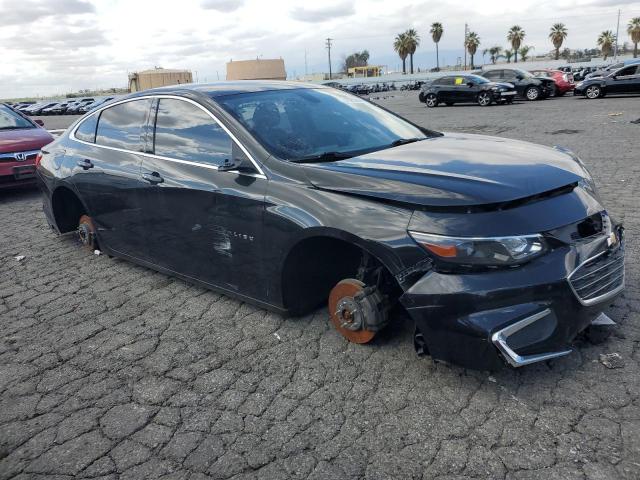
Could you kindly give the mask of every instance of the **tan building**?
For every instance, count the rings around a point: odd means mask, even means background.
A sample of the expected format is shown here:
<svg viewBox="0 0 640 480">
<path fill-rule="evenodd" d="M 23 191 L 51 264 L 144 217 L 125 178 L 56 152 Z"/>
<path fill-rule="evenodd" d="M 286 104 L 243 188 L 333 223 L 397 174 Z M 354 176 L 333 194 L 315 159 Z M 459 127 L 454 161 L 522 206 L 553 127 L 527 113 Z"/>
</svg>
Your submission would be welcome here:
<svg viewBox="0 0 640 480">
<path fill-rule="evenodd" d="M 254 59 L 256 60 L 236 61 L 231 61 L 227 63 L 227 71 L 226 80 L 286 80 L 286 71 L 283 59 Z"/>
<path fill-rule="evenodd" d="M 170 69 L 156 68 L 154 69 L 142 71 L 129 74 L 129 88 L 130 92 L 134 92 L 158 87 L 189 83 L 193 83 L 192 73 L 187 70 L 178 70 Z"/>
</svg>

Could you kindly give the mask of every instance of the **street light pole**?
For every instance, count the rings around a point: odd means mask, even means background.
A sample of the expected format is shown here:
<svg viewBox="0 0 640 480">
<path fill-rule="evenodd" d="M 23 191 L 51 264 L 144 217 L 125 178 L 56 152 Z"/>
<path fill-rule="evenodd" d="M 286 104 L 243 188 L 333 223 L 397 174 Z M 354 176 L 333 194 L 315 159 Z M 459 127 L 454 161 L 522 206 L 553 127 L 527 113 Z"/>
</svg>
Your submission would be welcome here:
<svg viewBox="0 0 640 480">
<path fill-rule="evenodd" d="M 468 34 L 468 25 L 469 24 L 465 23 L 464 43 L 463 45 L 464 53 L 464 69 L 466 72 L 467 68 L 467 45 L 466 45 Z"/>
<path fill-rule="evenodd" d="M 329 74 L 329 80 L 333 79 L 332 78 L 331 53 L 332 41 L 332 39 L 331 38 L 327 38 L 326 41 L 326 47 L 328 51 Z"/>
<path fill-rule="evenodd" d="M 619 8 L 618 12 L 616 33 L 614 51 L 614 61 L 617 61 L 618 53 L 618 42 L 619 34 L 620 14 L 621 12 Z"/>
</svg>

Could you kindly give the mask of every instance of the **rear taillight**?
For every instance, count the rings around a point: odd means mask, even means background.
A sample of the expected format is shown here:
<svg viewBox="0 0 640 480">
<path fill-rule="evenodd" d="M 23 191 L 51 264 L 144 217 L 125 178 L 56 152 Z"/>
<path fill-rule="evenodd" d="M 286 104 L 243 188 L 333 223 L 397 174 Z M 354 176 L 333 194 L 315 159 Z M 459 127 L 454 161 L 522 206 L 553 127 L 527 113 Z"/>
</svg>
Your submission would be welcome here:
<svg viewBox="0 0 640 480">
<path fill-rule="evenodd" d="M 35 160 L 35 164 L 36 168 L 39 166 L 43 156 L 42 152 L 40 151 L 37 155 Z"/>
</svg>

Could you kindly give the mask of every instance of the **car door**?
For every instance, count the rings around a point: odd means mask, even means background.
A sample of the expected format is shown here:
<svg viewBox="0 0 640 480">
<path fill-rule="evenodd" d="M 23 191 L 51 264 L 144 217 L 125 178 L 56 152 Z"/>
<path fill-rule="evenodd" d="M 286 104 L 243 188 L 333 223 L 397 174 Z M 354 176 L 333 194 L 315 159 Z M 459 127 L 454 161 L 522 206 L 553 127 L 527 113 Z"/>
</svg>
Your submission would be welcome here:
<svg viewBox="0 0 640 480">
<path fill-rule="evenodd" d="M 614 74 L 606 78 L 607 88 L 607 93 L 634 93 L 638 84 L 638 79 L 637 70 L 638 66 L 632 65 L 633 66 L 628 66 L 619 70 Z"/>
<path fill-rule="evenodd" d="M 73 157 L 72 166 L 73 170 L 72 181 L 88 208 L 100 240 L 109 248 L 119 253 L 138 258 L 142 256 L 144 244 L 139 228 L 140 218 L 139 190 L 145 185 L 140 176 L 141 154 L 144 149 L 143 128 L 146 123 L 151 110 L 152 100 L 148 98 L 131 100 L 112 106 L 86 118 L 72 134 L 71 138 L 80 144 L 70 153 Z"/>
<path fill-rule="evenodd" d="M 442 77 L 438 82 L 438 99 L 442 102 L 455 102 L 454 83 L 454 77 Z"/>
<path fill-rule="evenodd" d="M 176 97 L 160 97 L 156 105 L 157 112 L 151 133 L 152 140 L 151 153 L 143 159 L 141 173 L 147 184 L 143 194 L 143 226 L 146 233 L 147 259 L 159 267 L 235 292 L 264 299 L 266 287 L 260 280 L 262 273 L 262 226 L 267 179 L 249 155 L 207 109 L 192 100 Z M 219 168 L 230 162 L 242 163 L 240 167 L 228 171 Z"/>
</svg>

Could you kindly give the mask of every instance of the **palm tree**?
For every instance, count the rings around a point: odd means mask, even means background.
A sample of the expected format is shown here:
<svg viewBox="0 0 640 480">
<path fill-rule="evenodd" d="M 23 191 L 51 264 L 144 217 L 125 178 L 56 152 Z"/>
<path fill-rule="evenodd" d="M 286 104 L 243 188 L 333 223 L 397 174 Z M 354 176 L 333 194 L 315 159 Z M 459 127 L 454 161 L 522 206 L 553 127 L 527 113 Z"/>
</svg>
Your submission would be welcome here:
<svg viewBox="0 0 640 480">
<path fill-rule="evenodd" d="M 406 58 L 409 52 L 409 42 L 406 36 L 406 33 L 401 33 L 396 36 L 394 42 L 394 46 L 393 44 L 394 49 L 398 54 L 402 60 L 403 68 L 403 74 L 406 74 Z"/>
<path fill-rule="evenodd" d="M 568 30 L 563 23 L 556 23 L 551 27 L 549 37 L 553 44 L 556 51 L 555 55 L 555 59 L 558 60 L 560 55 L 560 49 L 562 45 L 568 34 Z"/>
<path fill-rule="evenodd" d="M 408 52 L 410 59 L 410 73 L 412 74 L 414 73 L 413 64 L 413 56 L 416 50 L 420 43 L 420 37 L 415 29 L 408 29 L 405 33 L 408 43 Z"/>
<path fill-rule="evenodd" d="M 465 41 L 465 45 L 470 56 L 470 63 L 471 69 L 474 69 L 474 56 L 477 50 L 477 48 L 480 44 L 480 38 L 477 33 L 473 32 L 469 32 Z"/>
<path fill-rule="evenodd" d="M 612 47 L 615 41 L 615 36 L 612 31 L 608 30 L 601 33 L 597 39 L 597 43 L 601 50 L 605 61 L 612 52 Z"/>
<path fill-rule="evenodd" d="M 493 46 L 495 47 L 491 47 L 488 49 L 484 49 L 483 52 L 483 56 L 488 53 L 490 55 L 490 59 L 491 63 L 495 65 L 498 59 L 498 58 L 502 57 L 501 52 L 502 54 L 502 48 L 498 46 Z"/>
<path fill-rule="evenodd" d="M 634 45 L 634 53 L 633 55 L 636 59 L 638 55 L 638 43 L 640 43 L 640 17 L 635 17 L 630 20 L 628 26 L 627 31 L 631 38 Z"/>
<path fill-rule="evenodd" d="M 433 40 L 436 45 L 437 71 L 439 71 L 439 54 L 438 45 L 443 33 L 443 25 L 439 22 L 434 22 L 431 26 L 430 32 Z"/>
<path fill-rule="evenodd" d="M 518 51 L 526 35 L 525 31 L 518 25 L 513 25 L 509 31 L 506 39 L 510 42 L 514 52 L 514 63 L 517 63 L 518 59 Z"/>
<path fill-rule="evenodd" d="M 504 57 L 507 61 L 507 63 L 511 63 L 511 58 L 512 58 L 514 53 L 512 50 L 506 49 L 504 51 Z"/>
<path fill-rule="evenodd" d="M 521 59 L 524 63 L 527 60 L 529 52 L 534 49 L 534 48 L 535 47 L 523 45 L 519 50 L 519 52 L 521 56 Z"/>
</svg>

